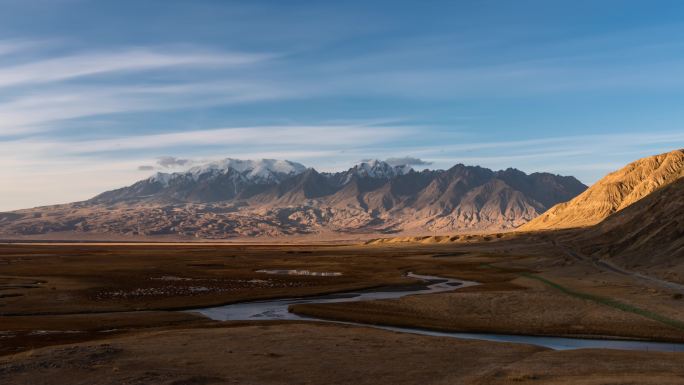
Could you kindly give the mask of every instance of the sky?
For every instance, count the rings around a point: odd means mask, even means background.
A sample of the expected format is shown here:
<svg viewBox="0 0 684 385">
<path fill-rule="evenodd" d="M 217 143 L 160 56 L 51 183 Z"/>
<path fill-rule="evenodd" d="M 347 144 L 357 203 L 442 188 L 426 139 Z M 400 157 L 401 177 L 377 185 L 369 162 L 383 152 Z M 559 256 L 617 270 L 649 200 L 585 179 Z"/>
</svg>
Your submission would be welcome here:
<svg viewBox="0 0 684 385">
<path fill-rule="evenodd" d="M 197 164 L 227 157 L 246 159 L 269 158 L 294 160 L 321 171 L 343 170 L 364 159 L 405 159 L 417 168 L 449 168 L 457 163 L 500 169 L 512 167 L 528 172 L 543 171 L 574 176 L 588 184 L 640 157 L 684 147 L 684 1 L 559 1 L 468 1 L 174 1 L 0 0 L 0 211 L 83 200 L 109 189 L 125 186 L 158 172 L 180 171 Z"/>
</svg>

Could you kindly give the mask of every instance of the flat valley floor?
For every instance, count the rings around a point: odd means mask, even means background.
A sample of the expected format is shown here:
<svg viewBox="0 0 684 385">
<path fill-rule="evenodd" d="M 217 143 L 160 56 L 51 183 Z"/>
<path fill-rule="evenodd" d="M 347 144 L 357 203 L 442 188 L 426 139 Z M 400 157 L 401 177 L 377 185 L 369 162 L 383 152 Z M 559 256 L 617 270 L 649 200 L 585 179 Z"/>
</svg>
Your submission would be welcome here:
<svg viewBox="0 0 684 385">
<path fill-rule="evenodd" d="M 367 288 L 397 288 L 418 283 L 404 275 L 409 272 L 475 281 L 481 284 L 439 294 L 415 295 L 393 300 L 292 306 L 291 312 L 333 320 L 449 331 L 684 342 L 684 302 L 681 293 L 575 258 L 548 240 L 538 237 L 513 237 L 449 244 L 312 245 L 156 244 L 0 244 L 0 384 L 508 384 L 684 384 L 684 353 L 588 349 L 561 351 L 527 345 L 424 336 L 327 322 L 293 321 L 212 321 L 188 310 L 246 301 L 334 293 Z M 337 275 L 272 275 L 258 270 L 300 270 L 341 273 Z"/>
</svg>

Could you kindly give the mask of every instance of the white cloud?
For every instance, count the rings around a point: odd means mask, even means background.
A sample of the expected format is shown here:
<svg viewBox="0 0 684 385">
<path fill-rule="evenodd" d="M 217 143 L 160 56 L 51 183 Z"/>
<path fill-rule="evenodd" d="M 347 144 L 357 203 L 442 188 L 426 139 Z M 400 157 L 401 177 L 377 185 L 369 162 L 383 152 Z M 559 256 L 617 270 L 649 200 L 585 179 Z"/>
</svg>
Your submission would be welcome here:
<svg viewBox="0 0 684 385">
<path fill-rule="evenodd" d="M 162 156 L 157 159 L 157 166 L 164 168 L 169 168 L 182 167 L 187 166 L 193 164 L 193 161 L 189 159 L 180 158 L 172 156 Z"/>
<path fill-rule="evenodd" d="M 87 162 L 101 158 L 106 162 L 111 162 L 110 155 L 127 151 L 126 160 L 135 156 L 129 154 L 146 154 L 146 161 L 156 161 L 160 152 L 165 153 L 168 148 L 183 148 L 187 151 L 196 151 L 207 147 L 214 153 L 221 153 L 224 157 L 236 154 L 257 154 L 261 157 L 306 156 L 321 154 L 329 155 L 330 151 L 341 151 L 359 148 L 361 142 L 368 146 L 383 142 L 390 133 L 399 138 L 413 133 L 416 128 L 404 126 L 400 127 L 376 125 L 359 123 L 343 125 L 279 126 L 257 126 L 211 129 L 148 135 L 137 135 L 91 140 L 69 140 L 28 138 L 0 141 L 0 162 L 12 165 L 13 170 L 26 166 L 32 167 L 42 163 L 54 164 L 54 159 Z"/>
<path fill-rule="evenodd" d="M 413 166 L 427 166 L 432 164 L 434 162 L 425 161 L 425 160 L 409 156 L 403 157 L 390 157 L 384 161 L 391 165 L 396 166 L 408 165 Z"/>
<path fill-rule="evenodd" d="M 128 49 L 117 52 L 110 52 L 88 53 L 46 59 L 19 65 L 0 67 L 0 88 L 3 87 L 61 81 L 92 75 L 128 71 L 140 71 L 172 67 L 195 66 L 236 66 L 254 63 L 268 59 L 272 55 L 241 53 L 205 53 L 183 52 L 169 52 L 147 49 Z"/>
<path fill-rule="evenodd" d="M 184 108 L 192 108 L 250 102 L 250 101 L 265 100 L 294 96 L 289 91 L 265 84 L 223 81 L 225 82 L 180 84 L 165 86 L 99 86 L 59 87 L 15 98 L 0 105 L 0 137 L 5 136 L 59 129 L 64 121 L 100 115 L 126 112 L 155 111 Z"/>
<path fill-rule="evenodd" d="M 29 50 L 40 46 L 46 43 L 39 41 L 23 39 L 12 39 L 8 40 L 0 40 L 0 56 L 7 55 Z"/>
<path fill-rule="evenodd" d="M 503 150 L 508 156 L 522 152 L 524 156 L 529 156 L 533 153 L 547 153 L 551 155 L 555 152 L 572 151 L 584 154 L 600 154 L 600 149 L 624 149 L 630 147 L 643 147 L 648 145 L 671 144 L 677 144 L 684 145 L 684 132 L 668 131 L 659 131 L 661 132 L 638 133 L 592 134 L 505 141 L 488 141 L 441 145 L 417 148 L 414 153 L 423 154 L 435 152 L 461 154 L 474 151 L 495 151 L 500 154 Z"/>
<path fill-rule="evenodd" d="M 390 136 L 397 138 L 415 132 L 416 126 L 392 126 L 357 124 L 335 125 L 288 126 L 254 126 L 187 131 L 171 133 L 132 136 L 84 141 L 53 142 L 22 140 L 16 142 L 28 143 L 48 151 L 74 154 L 129 150 L 145 150 L 165 148 L 177 146 L 193 147 L 200 146 L 244 146 L 255 148 L 294 146 L 315 146 L 319 148 L 349 146 L 357 146 L 361 143 L 369 144 L 384 140 Z"/>
<path fill-rule="evenodd" d="M 17 64 L 16 56 L 12 64 L 0 64 L 0 136 L 19 135 L 47 130 L 59 130 L 64 121 L 106 114 L 137 112 L 228 104 L 285 97 L 293 92 L 268 82 L 257 79 L 252 81 L 234 74 L 221 76 L 208 80 L 207 71 L 226 71 L 266 61 L 275 56 L 269 53 L 219 52 L 202 51 L 192 47 L 174 48 L 131 48 L 115 50 L 108 52 L 85 52 L 68 55 L 42 57 Z M 168 69 L 192 68 L 193 81 L 171 76 L 155 84 L 127 77 L 145 71 L 154 71 L 155 75 L 165 74 Z M 43 41 L 0 41 L 0 55 L 11 55 L 21 50 L 34 51 Z M 118 76 L 115 82 L 106 77 L 114 74 Z"/>
</svg>

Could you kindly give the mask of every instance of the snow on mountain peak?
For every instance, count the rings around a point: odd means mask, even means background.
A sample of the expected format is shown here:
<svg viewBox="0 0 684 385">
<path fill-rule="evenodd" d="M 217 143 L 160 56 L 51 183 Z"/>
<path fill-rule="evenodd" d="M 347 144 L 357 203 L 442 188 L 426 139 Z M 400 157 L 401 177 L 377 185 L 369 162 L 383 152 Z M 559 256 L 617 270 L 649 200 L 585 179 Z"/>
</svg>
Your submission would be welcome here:
<svg viewBox="0 0 684 385">
<path fill-rule="evenodd" d="M 231 170 L 238 173 L 248 180 L 262 182 L 279 181 L 282 177 L 300 174 L 307 169 L 304 165 L 286 160 L 265 159 L 253 160 L 246 160 L 228 158 L 194 167 L 184 172 L 168 173 L 157 173 L 149 179 L 154 182 L 158 182 L 164 185 L 168 185 L 171 180 L 177 178 L 191 178 L 196 181 L 201 177 L 208 175 L 215 175 L 228 174 Z"/>
<path fill-rule="evenodd" d="M 307 170 L 305 166 L 299 163 L 286 160 L 265 159 L 253 160 L 246 160 L 228 158 L 193 167 L 186 171 L 182 172 L 167 173 L 159 172 L 149 178 L 149 181 L 160 183 L 164 186 L 169 186 L 173 181 L 180 180 L 186 181 L 191 180 L 196 181 L 207 178 L 213 178 L 228 174 L 245 182 L 266 183 L 278 183 L 287 177 L 300 174 Z M 350 182 L 352 176 L 387 179 L 406 174 L 413 170 L 410 165 L 400 165 L 394 166 L 384 161 L 375 159 L 361 162 L 347 171 L 344 183 Z"/>
<path fill-rule="evenodd" d="M 406 174 L 413 169 L 408 165 L 393 166 L 386 162 L 375 159 L 376 160 L 368 160 L 356 165 L 352 169 L 356 175 L 364 177 L 381 178 L 389 178 Z"/>
<path fill-rule="evenodd" d="M 174 174 L 168 173 L 158 172 L 149 178 L 149 181 L 153 182 L 157 182 L 165 186 L 167 186 L 172 178 Z"/>
<path fill-rule="evenodd" d="M 229 158 L 191 168 L 188 172 L 194 175 L 200 175 L 205 173 L 218 171 L 224 173 L 231 169 L 246 175 L 251 178 L 267 178 L 275 174 L 295 175 L 303 172 L 307 169 L 302 164 L 285 160 L 266 159 L 252 160 L 244 160 Z"/>
</svg>

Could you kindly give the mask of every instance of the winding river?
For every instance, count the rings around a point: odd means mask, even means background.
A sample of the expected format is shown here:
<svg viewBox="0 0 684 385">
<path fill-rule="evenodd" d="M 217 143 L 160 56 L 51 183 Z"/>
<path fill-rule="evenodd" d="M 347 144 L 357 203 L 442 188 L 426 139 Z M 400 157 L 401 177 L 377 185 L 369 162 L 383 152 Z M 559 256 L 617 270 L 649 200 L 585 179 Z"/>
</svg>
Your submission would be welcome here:
<svg viewBox="0 0 684 385">
<path fill-rule="evenodd" d="M 409 273 L 409 277 L 424 281 L 425 285 L 404 290 L 367 290 L 341 293 L 332 295 L 247 302 L 193 310 L 192 312 L 199 313 L 209 318 L 222 321 L 231 320 L 286 320 L 319 321 L 370 327 L 398 332 L 434 336 L 536 345 L 557 350 L 563 350 L 587 348 L 601 348 L 625 350 L 684 352 L 684 343 L 672 343 L 606 339 L 592 339 L 500 334 L 476 333 L 441 332 L 417 328 L 397 327 L 339 321 L 304 316 L 289 312 L 288 306 L 296 304 L 351 302 L 400 298 L 409 295 L 420 295 L 450 291 L 479 284 L 475 282 L 432 276 L 420 275 Z"/>
</svg>

